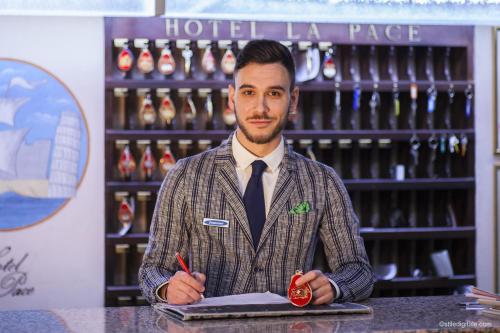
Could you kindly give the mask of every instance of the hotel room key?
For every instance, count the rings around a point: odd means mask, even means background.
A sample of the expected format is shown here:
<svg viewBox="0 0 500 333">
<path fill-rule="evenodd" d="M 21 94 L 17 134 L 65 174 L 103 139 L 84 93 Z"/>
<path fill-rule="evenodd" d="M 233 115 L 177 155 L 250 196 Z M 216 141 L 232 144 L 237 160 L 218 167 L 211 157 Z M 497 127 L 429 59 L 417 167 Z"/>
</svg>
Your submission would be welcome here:
<svg viewBox="0 0 500 333">
<path fill-rule="evenodd" d="M 426 56 L 425 69 L 426 75 L 428 80 L 431 85 L 427 91 L 427 108 L 426 121 L 428 129 L 434 129 L 434 113 L 436 107 L 437 91 L 435 85 L 434 69 L 433 54 L 433 49 L 430 47 L 428 47 Z"/>
<path fill-rule="evenodd" d="M 447 105 L 445 109 L 444 118 L 444 127 L 447 129 L 451 129 L 451 112 L 453 109 L 453 105 L 455 93 L 454 86 L 453 86 L 450 68 L 450 56 L 451 50 L 448 46 L 446 49 L 444 65 L 444 74 L 446 79 L 449 83 L 448 94 L 448 101 Z"/>
<path fill-rule="evenodd" d="M 391 45 L 389 52 L 389 56 L 388 73 L 393 85 L 392 90 L 392 99 L 393 103 L 391 112 L 389 114 L 389 129 L 398 129 L 398 121 L 400 114 L 399 90 L 398 86 L 399 76 L 398 78 L 397 56 L 397 52 L 395 47 Z"/>
<path fill-rule="evenodd" d="M 429 156 L 427 168 L 427 177 L 432 178 L 436 177 L 435 168 L 437 154 L 437 150 L 439 143 L 438 139 L 436 138 L 434 134 L 428 139 L 428 146 L 430 155 Z"/>
<path fill-rule="evenodd" d="M 370 109 L 370 129 L 379 129 L 379 120 L 380 100 L 380 96 L 378 90 L 379 83 L 380 79 L 379 75 L 378 56 L 377 48 L 373 44 L 370 48 L 369 67 L 369 71 L 373 84 L 373 90 L 371 98 L 369 103 Z"/>
<path fill-rule="evenodd" d="M 350 124 L 352 129 L 360 129 L 360 107 L 361 99 L 360 76 L 360 69 L 359 56 L 357 47 L 354 44 L 351 48 L 351 54 L 349 71 L 354 82 L 353 91 L 353 96 L 351 112 Z"/>
<path fill-rule="evenodd" d="M 185 77 L 189 77 L 191 74 L 191 66 L 193 54 L 193 52 L 190 47 L 189 43 L 187 43 L 182 51 L 182 56 L 184 59 L 184 71 Z"/>
<path fill-rule="evenodd" d="M 418 87 L 416 81 L 416 71 L 415 54 L 415 50 L 411 45 L 408 50 L 408 57 L 407 74 L 410 80 L 410 96 L 411 100 L 410 107 L 410 111 L 408 117 L 408 127 L 411 129 L 415 129 L 416 125 L 416 114 L 418 107 L 418 100 L 417 102 L 418 94 Z"/>
<path fill-rule="evenodd" d="M 332 129 L 339 130 L 342 128 L 342 119 L 341 114 L 342 110 L 341 99 L 341 92 L 340 85 L 342 81 L 342 72 L 341 70 L 337 70 L 335 76 L 334 81 L 335 79 L 335 89 L 334 102 L 333 113 L 331 117 L 331 121 Z"/>
<path fill-rule="evenodd" d="M 419 163 L 419 153 L 420 145 L 421 147 L 420 141 L 416 135 L 413 135 L 409 142 L 410 148 L 410 163 L 408 169 L 408 174 L 409 178 L 416 178 L 416 170 L 417 166 Z"/>
</svg>

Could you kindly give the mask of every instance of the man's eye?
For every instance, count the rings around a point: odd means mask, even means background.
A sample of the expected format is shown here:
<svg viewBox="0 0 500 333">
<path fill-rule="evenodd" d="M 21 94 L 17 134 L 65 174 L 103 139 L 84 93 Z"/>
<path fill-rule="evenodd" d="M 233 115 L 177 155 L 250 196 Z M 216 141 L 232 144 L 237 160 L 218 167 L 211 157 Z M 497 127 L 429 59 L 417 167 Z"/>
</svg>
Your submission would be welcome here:
<svg viewBox="0 0 500 333">
<path fill-rule="evenodd" d="M 242 95 L 249 96 L 253 94 L 253 91 L 249 90 L 245 90 L 241 92 Z"/>
<path fill-rule="evenodd" d="M 271 96 L 275 97 L 279 97 L 281 96 L 281 92 L 279 91 L 278 91 L 272 90 L 274 91 L 270 91 L 269 94 Z"/>
</svg>

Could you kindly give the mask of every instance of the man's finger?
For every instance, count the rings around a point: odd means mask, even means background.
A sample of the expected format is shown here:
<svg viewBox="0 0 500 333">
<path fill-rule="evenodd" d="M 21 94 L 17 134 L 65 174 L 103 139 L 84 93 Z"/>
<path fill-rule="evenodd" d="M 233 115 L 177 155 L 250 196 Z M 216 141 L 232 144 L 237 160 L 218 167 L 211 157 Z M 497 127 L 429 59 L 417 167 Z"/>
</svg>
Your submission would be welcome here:
<svg viewBox="0 0 500 333">
<path fill-rule="evenodd" d="M 333 292 L 330 286 L 326 285 L 325 285 L 321 287 L 320 288 L 313 291 L 313 298 L 316 299 L 321 297 L 325 295 L 332 295 L 333 297 Z"/>
<path fill-rule="evenodd" d="M 309 283 L 309 284 L 313 291 L 319 288 L 320 288 L 325 285 L 329 285 L 330 283 L 330 282 L 326 276 L 322 274 L 310 282 Z"/>
<path fill-rule="evenodd" d="M 168 300 L 169 304 L 180 305 L 190 304 L 196 302 L 190 296 L 186 294 L 181 291 L 176 291 L 176 292 L 169 296 Z"/>
<path fill-rule="evenodd" d="M 191 286 L 187 284 L 182 281 L 180 281 L 177 290 L 183 293 L 188 296 L 191 300 L 192 301 L 197 301 L 201 299 L 201 295 L 200 294 L 197 290 L 192 288 Z"/>
<path fill-rule="evenodd" d="M 204 292 L 205 289 L 203 285 L 196 279 L 192 276 L 184 272 L 178 272 L 174 275 L 179 275 L 179 279 L 190 286 L 194 289 L 198 291 L 198 293 L 200 293 Z"/>
<path fill-rule="evenodd" d="M 320 275 L 322 274 L 321 271 L 317 270 L 312 270 L 314 271 L 310 271 L 305 274 L 298 279 L 296 281 L 296 285 L 299 286 L 300 286 L 306 283 L 315 279 Z"/>
<path fill-rule="evenodd" d="M 194 276 L 196 280 L 200 282 L 200 284 L 204 285 L 206 280 L 206 278 L 205 274 L 198 272 L 193 272 L 193 276 Z"/>
</svg>

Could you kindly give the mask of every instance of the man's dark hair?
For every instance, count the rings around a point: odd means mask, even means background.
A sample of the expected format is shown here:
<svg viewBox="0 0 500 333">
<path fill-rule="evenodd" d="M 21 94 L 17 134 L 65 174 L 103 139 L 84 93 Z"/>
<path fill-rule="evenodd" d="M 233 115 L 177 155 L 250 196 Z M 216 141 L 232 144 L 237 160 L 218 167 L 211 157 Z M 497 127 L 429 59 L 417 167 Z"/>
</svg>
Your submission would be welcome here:
<svg viewBox="0 0 500 333">
<path fill-rule="evenodd" d="M 263 40 L 253 40 L 247 43 L 246 45 L 239 53 L 236 60 L 235 73 L 250 63 L 266 64 L 279 63 L 285 67 L 288 72 L 291 81 L 290 90 L 292 90 L 295 86 L 295 65 L 293 57 L 288 48 L 277 41 L 261 39 Z"/>
</svg>

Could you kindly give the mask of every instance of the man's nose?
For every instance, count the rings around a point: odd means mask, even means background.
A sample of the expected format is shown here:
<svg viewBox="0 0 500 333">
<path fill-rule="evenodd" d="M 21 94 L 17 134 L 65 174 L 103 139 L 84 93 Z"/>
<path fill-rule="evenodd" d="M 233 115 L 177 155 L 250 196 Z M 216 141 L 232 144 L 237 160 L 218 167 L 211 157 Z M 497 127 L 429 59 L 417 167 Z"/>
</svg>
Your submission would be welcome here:
<svg viewBox="0 0 500 333">
<path fill-rule="evenodd" d="M 262 95 L 259 95 L 256 101 L 255 110 L 260 114 L 268 112 L 269 110 L 266 97 L 263 93 Z"/>
</svg>

